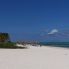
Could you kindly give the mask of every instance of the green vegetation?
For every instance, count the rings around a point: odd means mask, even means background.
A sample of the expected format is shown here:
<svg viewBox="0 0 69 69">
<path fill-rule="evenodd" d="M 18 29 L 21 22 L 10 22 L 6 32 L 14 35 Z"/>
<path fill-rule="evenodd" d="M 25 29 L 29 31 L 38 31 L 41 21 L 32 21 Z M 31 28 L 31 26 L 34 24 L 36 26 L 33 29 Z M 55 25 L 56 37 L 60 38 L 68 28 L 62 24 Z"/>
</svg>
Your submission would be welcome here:
<svg viewBox="0 0 69 69">
<path fill-rule="evenodd" d="M 8 33 L 0 33 L 0 42 L 6 42 L 10 41 L 10 38 Z"/>
<path fill-rule="evenodd" d="M 14 49 L 19 48 L 22 49 L 27 47 L 20 47 L 16 46 L 16 43 L 10 41 L 10 37 L 8 33 L 0 33 L 0 48 L 5 48 Z"/>
<path fill-rule="evenodd" d="M 0 48 L 18 48 L 14 45 L 16 44 L 10 41 L 10 37 L 8 33 L 0 33 Z"/>
<path fill-rule="evenodd" d="M 14 45 L 16 44 L 12 42 L 8 42 L 4 43 L 0 43 L 0 48 L 16 48 L 18 47 Z"/>
<path fill-rule="evenodd" d="M 0 48 L 9 49 L 25 49 L 25 47 L 20 47 L 16 46 L 16 43 L 12 42 L 8 42 L 4 43 L 0 43 Z"/>
</svg>

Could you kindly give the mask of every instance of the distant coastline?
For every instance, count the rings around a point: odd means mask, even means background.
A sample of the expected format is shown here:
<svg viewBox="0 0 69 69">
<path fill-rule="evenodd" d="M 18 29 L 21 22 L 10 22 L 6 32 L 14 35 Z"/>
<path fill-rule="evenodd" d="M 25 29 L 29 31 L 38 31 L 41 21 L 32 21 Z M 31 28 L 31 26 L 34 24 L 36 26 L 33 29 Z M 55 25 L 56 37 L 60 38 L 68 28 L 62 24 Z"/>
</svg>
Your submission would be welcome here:
<svg viewBox="0 0 69 69">
<path fill-rule="evenodd" d="M 69 48 L 69 42 L 41 42 L 38 44 L 42 45 L 47 46 L 59 47 Z"/>
</svg>

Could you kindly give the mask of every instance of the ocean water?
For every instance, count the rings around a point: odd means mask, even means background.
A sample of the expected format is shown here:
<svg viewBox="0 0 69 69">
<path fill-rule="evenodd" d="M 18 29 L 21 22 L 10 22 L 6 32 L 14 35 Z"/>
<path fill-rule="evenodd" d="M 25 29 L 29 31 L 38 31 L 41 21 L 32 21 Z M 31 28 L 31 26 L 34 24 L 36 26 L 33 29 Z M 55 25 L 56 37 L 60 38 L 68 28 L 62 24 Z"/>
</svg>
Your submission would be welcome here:
<svg viewBox="0 0 69 69">
<path fill-rule="evenodd" d="M 69 48 L 69 42 L 41 42 L 39 43 L 40 45 L 49 46 L 56 47 L 60 47 Z"/>
</svg>

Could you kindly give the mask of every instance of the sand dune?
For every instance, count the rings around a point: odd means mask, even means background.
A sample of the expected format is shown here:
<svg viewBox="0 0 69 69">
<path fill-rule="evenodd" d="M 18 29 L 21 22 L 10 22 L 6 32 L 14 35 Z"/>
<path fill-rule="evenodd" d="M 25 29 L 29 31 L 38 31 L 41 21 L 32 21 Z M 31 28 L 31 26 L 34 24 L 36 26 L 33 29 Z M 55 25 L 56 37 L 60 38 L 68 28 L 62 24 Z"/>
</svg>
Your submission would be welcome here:
<svg viewBox="0 0 69 69">
<path fill-rule="evenodd" d="M 0 69 L 69 69 L 69 49 L 63 48 L 49 47 L 43 47 L 45 46 L 41 47 L 35 47 L 29 46 L 29 49 L 0 49 Z"/>
</svg>

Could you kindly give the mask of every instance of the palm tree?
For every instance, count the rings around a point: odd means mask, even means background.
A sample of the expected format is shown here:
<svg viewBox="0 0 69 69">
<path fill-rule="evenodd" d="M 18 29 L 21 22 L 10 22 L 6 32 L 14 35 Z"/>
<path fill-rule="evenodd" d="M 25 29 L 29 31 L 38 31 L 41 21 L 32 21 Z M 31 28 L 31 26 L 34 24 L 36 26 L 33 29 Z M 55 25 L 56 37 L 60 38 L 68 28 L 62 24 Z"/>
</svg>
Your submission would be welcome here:
<svg viewBox="0 0 69 69">
<path fill-rule="evenodd" d="M 6 42 L 10 41 L 10 38 L 8 33 L 0 33 L 0 42 Z"/>
</svg>

